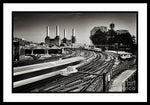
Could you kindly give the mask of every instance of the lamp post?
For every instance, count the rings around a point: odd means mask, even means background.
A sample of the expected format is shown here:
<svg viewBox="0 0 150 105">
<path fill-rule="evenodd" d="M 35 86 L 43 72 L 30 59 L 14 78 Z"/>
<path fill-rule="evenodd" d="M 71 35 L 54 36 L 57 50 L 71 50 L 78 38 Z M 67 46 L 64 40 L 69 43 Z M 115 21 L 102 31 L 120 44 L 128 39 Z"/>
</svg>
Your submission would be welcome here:
<svg viewBox="0 0 150 105">
<path fill-rule="evenodd" d="M 105 78 L 106 74 L 104 72 L 103 74 L 103 91 L 104 93 L 106 88 L 105 83 Z"/>
<path fill-rule="evenodd" d="M 118 45 L 120 44 L 116 43 L 116 50 L 117 54 L 116 61 L 118 61 Z"/>
</svg>

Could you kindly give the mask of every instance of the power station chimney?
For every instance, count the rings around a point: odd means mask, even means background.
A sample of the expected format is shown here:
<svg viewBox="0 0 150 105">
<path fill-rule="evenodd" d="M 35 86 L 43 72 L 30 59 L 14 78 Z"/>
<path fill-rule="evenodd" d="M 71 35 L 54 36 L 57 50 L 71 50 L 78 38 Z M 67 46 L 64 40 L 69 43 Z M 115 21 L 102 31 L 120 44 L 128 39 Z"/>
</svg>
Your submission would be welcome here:
<svg viewBox="0 0 150 105">
<path fill-rule="evenodd" d="M 75 29 L 72 29 L 72 36 L 75 36 Z"/>
<path fill-rule="evenodd" d="M 49 26 L 47 26 L 47 36 L 49 36 Z"/>
<path fill-rule="evenodd" d="M 66 29 L 64 29 L 64 39 L 66 36 Z"/>
<path fill-rule="evenodd" d="M 59 36 L 59 26 L 56 26 L 56 36 Z"/>
<path fill-rule="evenodd" d="M 72 29 L 72 39 L 71 37 L 72 43 L 74 43 L 76 42 L 75 33 L 75 29 Z"/>
</svg>

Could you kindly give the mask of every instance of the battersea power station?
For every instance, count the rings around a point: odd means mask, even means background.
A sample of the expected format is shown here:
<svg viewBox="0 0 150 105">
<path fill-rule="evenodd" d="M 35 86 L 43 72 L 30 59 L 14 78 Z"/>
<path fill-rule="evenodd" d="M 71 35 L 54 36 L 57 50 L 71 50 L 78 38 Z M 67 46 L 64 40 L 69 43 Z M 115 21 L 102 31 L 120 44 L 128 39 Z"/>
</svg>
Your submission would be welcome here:
<svg viewBox="0 0 150 105">
<path fill-rule="evenodd" d="M 72 35 L 70 40 L 66 38 L 66 29 L 64 29 L 64 38 L 61 40 L 59 32 L 59 26 L 56 26 L 56 34 L 55 38 L 50 38 L 50 33 L 49 26 L 47 26 L 47 34 L 45 38 L 45 44 L 50 47 L 55 46 L 59 47 L 60 46 L 69 46 L 76 42 L 75 31 L 75 29 L 72 29 Z"/>
</svg>

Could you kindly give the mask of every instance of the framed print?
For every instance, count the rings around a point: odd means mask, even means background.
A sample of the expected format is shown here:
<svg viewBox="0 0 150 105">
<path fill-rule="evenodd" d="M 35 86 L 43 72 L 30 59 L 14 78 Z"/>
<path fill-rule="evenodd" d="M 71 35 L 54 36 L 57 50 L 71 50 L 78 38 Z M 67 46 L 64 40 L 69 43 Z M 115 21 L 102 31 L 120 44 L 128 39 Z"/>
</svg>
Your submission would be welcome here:
<svg viewBox="0 0 150 105">
<path fill-rule="evenodd" d="M 106 3 L 93 3 L 89 4 L 79 3 L 58 4 L 60 3 L 36 4 L 10 4 L 4 3 L 4 55 L 4 101 L 35 102 L 102 102 L 135 102 L 146 101 L 147 91 L 147 64 L 146 62 L 147 56 L 146 52 L 147 48 L 147 5 L 146 3 L 140 4 L 128 3 L 124 4 L 120 3 L 116 4 Z"/>
</svg>

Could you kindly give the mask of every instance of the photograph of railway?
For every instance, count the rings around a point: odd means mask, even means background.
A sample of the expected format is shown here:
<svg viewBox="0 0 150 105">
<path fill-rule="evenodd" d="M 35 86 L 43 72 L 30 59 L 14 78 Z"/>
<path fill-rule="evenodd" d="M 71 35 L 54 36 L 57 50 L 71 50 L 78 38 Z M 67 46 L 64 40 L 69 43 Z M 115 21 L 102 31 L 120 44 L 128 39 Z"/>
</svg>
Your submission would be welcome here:
<svg viewBox="0 0 150 105">
<path fill-rule="evenodd" d="M 15 93 L 138 93 L 138 35 L 137 31 L 138 23 L 138 12 L 124 12 L 115 12 L 81 11 L 69 11 L 33 12 L 21 11 L 17 12 L 13 11 L 12 14 L 12 65 L 13 69 L 12 78 L 12 92 Z"/>
</svg>

